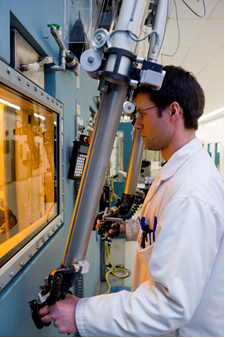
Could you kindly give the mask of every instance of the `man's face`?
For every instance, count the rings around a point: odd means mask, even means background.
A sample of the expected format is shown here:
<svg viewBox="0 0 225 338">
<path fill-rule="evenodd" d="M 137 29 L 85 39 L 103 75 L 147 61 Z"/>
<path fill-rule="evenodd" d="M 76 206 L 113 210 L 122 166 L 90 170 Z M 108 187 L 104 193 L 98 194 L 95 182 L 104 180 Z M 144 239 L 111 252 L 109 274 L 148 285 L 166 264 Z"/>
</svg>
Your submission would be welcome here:
<svg viewBox="0 0 225 338">
<path fill-rule="evenodd" d="M 136 100 L 136 111 L 141 111 L 141 116 L 142 117 L 138 116 L 135 123 L 134 128 L 140 131 L 142 138 L 145 144 L 146 149 L 151 150 L 158 151 L 167 148 L 170 142 L 172 136 L 172 132 L 171 127 L 169 121 L 169 114 L 168 116 L 169 109 L 165 108 L 163 112 L 161 117 L 158 116 L 158 108 L 154 102 L 150 100 L 146 94 L 138 93 Z M 149 109 L 151 107 L 155 108 Z"/>
</svg>

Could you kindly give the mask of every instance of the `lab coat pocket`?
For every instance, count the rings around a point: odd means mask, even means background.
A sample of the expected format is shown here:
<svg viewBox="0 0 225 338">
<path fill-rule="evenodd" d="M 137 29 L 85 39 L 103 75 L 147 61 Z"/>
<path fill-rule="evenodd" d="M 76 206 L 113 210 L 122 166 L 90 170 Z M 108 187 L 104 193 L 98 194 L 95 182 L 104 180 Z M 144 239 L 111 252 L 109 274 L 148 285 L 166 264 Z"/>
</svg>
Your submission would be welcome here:
<svg viewBox="0 0 225 338">
<path fill-rule="evenodd" d="M 140 262 L 148 267 L 149 260 L 151 256 L 153 248 L 155 243 L 151 244 L 152 245 L 146 246 L 143 250 L 143 247 L 142 249 L 140 245 L 137 241 L 137 254 L 140 261 Z"/>
</svg>

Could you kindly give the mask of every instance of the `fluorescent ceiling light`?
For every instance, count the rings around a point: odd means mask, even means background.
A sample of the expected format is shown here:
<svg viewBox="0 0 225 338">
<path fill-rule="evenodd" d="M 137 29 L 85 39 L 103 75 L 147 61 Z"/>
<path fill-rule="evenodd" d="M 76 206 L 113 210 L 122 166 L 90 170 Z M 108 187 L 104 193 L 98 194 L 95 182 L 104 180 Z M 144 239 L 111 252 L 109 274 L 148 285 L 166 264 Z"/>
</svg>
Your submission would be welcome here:
<svg viewBox="0 0 225 338">
<path fill-rule="evenodd" d="M 222 112 L 224 112 L 224 107 L 220 108 L 216 110 L 201 117 L 200 117 L 198 121 L 200 122 L 209 118 L 218 114 Z"/>
<path fill-rule="evenodd" d="M 39 118 L 43 120 L 45 120 L 45 117 L 40 115 L 36 113 L 34 113 L 34 116 Z"/>
<path fill-rule="evenodd" d="M 0 99 L 0 103 L 1 103 L 5 105 L 9 106 L 18 110 L 20 110 L 20 107 L 10 103 L 11 102 L 5 101 L 7 100 Z"/>
</svg>

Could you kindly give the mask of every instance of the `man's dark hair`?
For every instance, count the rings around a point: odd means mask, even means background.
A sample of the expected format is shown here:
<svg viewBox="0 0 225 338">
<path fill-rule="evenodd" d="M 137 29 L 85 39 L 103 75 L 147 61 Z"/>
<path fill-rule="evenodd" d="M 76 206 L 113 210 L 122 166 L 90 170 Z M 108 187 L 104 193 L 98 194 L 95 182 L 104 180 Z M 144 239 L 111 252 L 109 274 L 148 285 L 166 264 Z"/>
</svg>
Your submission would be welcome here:
<svg viewBox="0 0 225 338">
<path fill-rule="evenodd" d="M 134 92 L 133 98 L 135 99 L 138 93 L 143 93 L 149 95 L 149 97 L 159 108 L 158 112 L 160 117 L 162 116 L 162 112 L 165 107 L 170 105 L 174 101 L 178 103 L 183 110 L 184 126 L 187 129 L 191 129 L 198 130 L 198 119 L 203 113 L 204 108 L 205 104 L 205 98 L 203 90 L 194 75 L 188 72 L 181 67 L 169 66 L 164 66 L 163 68 L 166 72 L 161 89 L 159 90 L 155 90 L 149 87 L 143 86 L 138 87 Z"/>
</svg>

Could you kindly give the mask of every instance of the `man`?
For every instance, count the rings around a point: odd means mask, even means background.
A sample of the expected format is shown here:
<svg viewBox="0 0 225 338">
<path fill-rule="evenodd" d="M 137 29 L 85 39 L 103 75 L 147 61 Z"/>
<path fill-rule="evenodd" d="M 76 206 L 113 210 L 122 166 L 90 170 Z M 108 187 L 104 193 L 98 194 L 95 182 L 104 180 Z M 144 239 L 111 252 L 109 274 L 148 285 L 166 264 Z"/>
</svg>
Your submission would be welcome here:
<svg viewBox="0 0 225 338">
<path fill-rule="evenodd" d="M 138 221 L 126 221 L 124 227 L 127 237 L 133 238 L 138 236 L 132 292 L 123 291 L 118 293 L 98 296 L 80 300 L 74 296 L 68 295 L 64 301 L 57 302 L 54 306 L 41 309 L 40 313 L 44 322 L 54 321 L 60 332 L 79 332 L 81 336 L 159 336 L 163 335 L 188 336 L 224 336 L 223 329 L 223 244 L 223 183 L 219 173 L 211 159 L 195 135 L 198 118 L 202 115 L 204 107 L 204 93 L 193 75 L 179 67 L 168 66 L 164 67 L 166 73 L 161 90 L 155 91 L 146 87 L 139 87 L 135 93 L 137 114 L 134 127 L 139 130 L 147 150 L 160 150 L 166 162 L 152 184 L 144 203 L 141 216 L 145 225 L 155 232 L 143 237 L 143 231 L 139 227 Z"/>
</svg>

